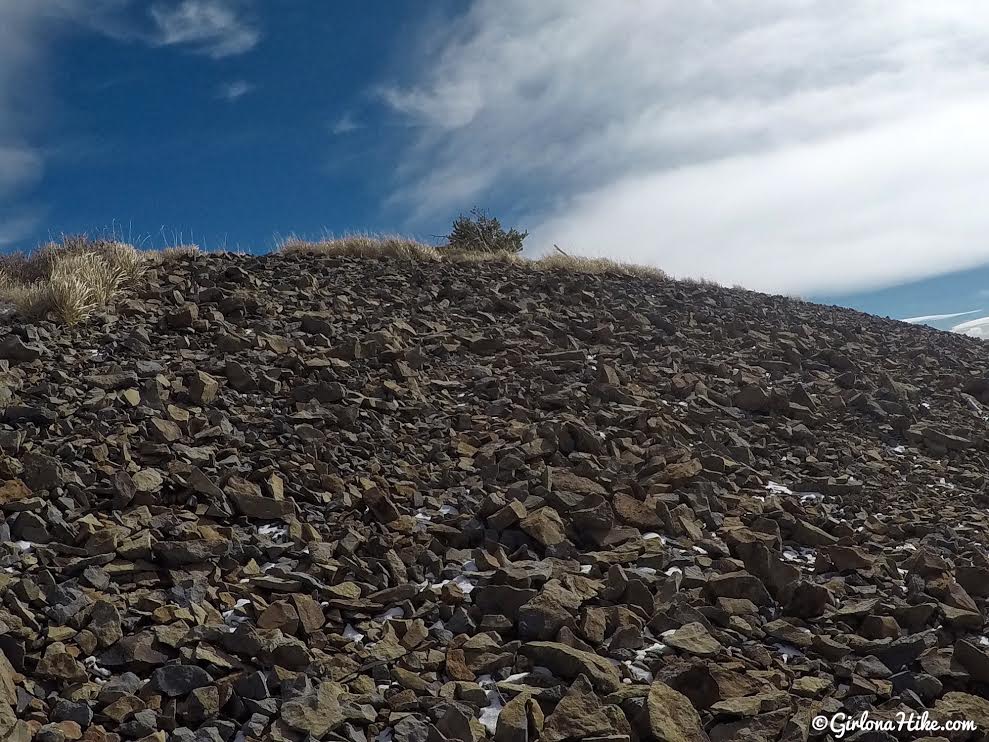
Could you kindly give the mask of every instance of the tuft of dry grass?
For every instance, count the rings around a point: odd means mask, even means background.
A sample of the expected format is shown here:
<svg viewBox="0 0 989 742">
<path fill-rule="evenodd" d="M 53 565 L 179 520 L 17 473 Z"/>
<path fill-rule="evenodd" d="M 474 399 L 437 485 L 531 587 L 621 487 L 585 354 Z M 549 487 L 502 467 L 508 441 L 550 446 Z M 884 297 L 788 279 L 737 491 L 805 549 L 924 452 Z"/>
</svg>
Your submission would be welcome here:
<svg viewBox="0 0 989 742">
<path fill-rule="evenodd" d="M 463 251 L 450 248 L 439 249 L 441 259 L 446 262 L 471 264 L 476 263 L 498 263 L 506 265 L 527 265 L 531 262 L 517 254 L 504 251 Z"/>
<path fill-rule="evenodd" d="M 119 242 L 111 242 L 103 245 L 99 252 L 86 254 L 100 257 L 114 276 L 119 287 L 132 284 L 143 274 L 145 267 L 145 255 L 138 251 L 134 246 Z"/>
<path fill-rule="evenodd" d="M 435 248 L 410 238 L 394 235 L 351 234 L 340 237 L 332 237 L 314 242 L 291 237 L 284 241 L 279 248 L 281 252 L 288 254 L 318 254 L 347 257 L 376 258 L 380 257 L 424 261 L 436 261 L 440 259 L 439 251 Z"/>
<path fill-rule="evenodd" d="M 532 262 L 533 266 L 542 270 L 562 270 L 580 273 L 625 275 L 658 280 L 664 280 L 668 278 L 667 274 L 659 268 L 648 266 L 616 261 L 607 258 L 572 255 L 558 251 L 547 254 Z"/>
<path fill-rule="evenodd" d="M 317 254 L 346 257 L 375 258 L 394 258 L 417 261 L 463 263 L 494 262 L 510 264 L 524 264 L 529 262 L 517 255 L 503 251 L 468 251 L 428 245 L 413 238 L 397 235 L 357 234 L 334 237 L 314 242 L 292 237 L 282 242 L 278 251 L 288 254 Z"/>
<path fill-rule="evenodd" d="M 13 279 L 7 272 L 0 271 L 0 301 L 14 305 L 19 313 L 26 317 L 33 318 L 43 316 L 50 304 L 50 296 L 49 287 L 46 281 L 23 282 Z"/>
<path fill-rule="evenodd" d="M 695 277 L 683 276 L 676 279 L 681 283 L 696 286 L 711 288 L 724 288 L 724 286 L 716 280 L 704 277 Z"/>
<path fill-rule="evenodd" d="M 84 320 L 101 306 L 99 298 L 108 295 L 117 286 L 111 286 L 105 264 L 101 265 L 99 259 L 94 256 L 79 255 L 66 258 L 56 265 L 48 282 L 48 289 L 50 300 L 50 311 L 67 324 L 76 324 Z"/>
<path fill-rule="evenodd" d="M 136 281 L 144 270 L 145 256 L 130 245 L 110 240 L 91 240 L 85 237 L 66 237 L 59 243 L 50 243 L 29 254 L 18 253 L 0 257 L 0 300 L 13 304 L 22 315 L 34 319 L 50 317 L 67 324 L 75 324 L 84 320 L 94 312 L 114 302 L 120 290 Z"/>
<path fill-rule="evenodd" d="M 203 252 L 197 244 L 180 244 L 149 252 L 144 253 L 144 260 L 160 266 L 171 261 L 180 260 L 199 255 Z"/>
</svg>

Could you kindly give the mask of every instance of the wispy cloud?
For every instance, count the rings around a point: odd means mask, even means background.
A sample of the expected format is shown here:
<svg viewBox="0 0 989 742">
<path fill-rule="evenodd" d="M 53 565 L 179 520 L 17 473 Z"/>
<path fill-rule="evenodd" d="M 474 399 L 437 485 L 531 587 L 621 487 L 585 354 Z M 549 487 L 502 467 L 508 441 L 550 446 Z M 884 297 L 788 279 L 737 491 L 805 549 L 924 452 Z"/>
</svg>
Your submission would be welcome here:
<svg viewBox="0 0 989 742">
<path fill-rule="evenodd" d="M 40 154 L 27 144 L 14 144 L 5 146 L 0 145 L 0 197 L 8 197 L 17 193 L 20 189 L 33 184 L 39 179 L 42 173 L 42 162 Z"/>
<path fill-rule="evenodd" d="M 27 2 L 0 0 L 0 248 L 26 235 L 36 227 L 43 207 L 31 200 L 31 189 L 43 176 L 45 144 L 39 138 L 48 100 L 48 62 L 52 48 L 62 35 L 82 30 L 120 41 L 166 46 L 176 45 L 217 59 L 247 51 L 258 43 L 260 32 L 249 20 L 250 0 L 182 0 L 178 2 L 157 2 L 148 9 L 145 0 L 51 0 Z M 138 9 L 153 29 L 137 24 Z M 226 92 L 241 95 L 245 92 L 232 87 Z"/>
<path fill-rule="evenodd" d="M 1 3 L 0 8 L 0 248 L 24 235 L 35 226 L 36 207 L 27 200 L 28 189 L 40 179 L 43 173 L 43 159 L 33 133 L 44 108 L 45 96 L 35 83 L 38 76 L 42 74 L 46 60 L 45 50 L 47 37 L 54 32 L 53 23 L 63 15 L 34 3 Z"/>
<path fill-rule="evenodd" d="M 577 253 L 604 254 L 658 265 L 675 274 L 703 276 L 766 290 L 801 292 L 865 289 L 964 268 L 989 260 L 989 213 L 984 208 L 989 145 L 981 134 L 989 121 L 989 14 L 969 0 L 832 1 L 732 0 L 718 3 L 642 0 L 608 4 L 559 0 L 474 0 L 468 12 L 442 29 L 420 53 L 432 62 L 413 78 L 387 87 L 381 97 L 397 112 L 418 124 L 405 152 L 393 201 L 421 220 L 445 216 L 475 202 L 505 204 L 526 218 L 533 246 L 560 244 Z"/>
<path fill-rule="evenodd" d="M 982 317 L 958 324 L 950 328 L 951 332 L 959 333 L 978 338 L 989 339 L 989 317 Z"/>
<path fill-rule="evenodd" d="M 183 0 L 178 3 L 156 3 L 149 12 L 157 28 L 155 42 L 164 46 L 176 45 L 183 46 L 216 59 L 242 54 L 254 48 L 261 39 L 260 31 L 244 15 L 243 4 L 230 0 Z"/>
<path fill-rule="evenodd" d="M 342 115 L 331 127 L 331 132 L 336 135 L 340 135 L 350 133 L 357 130 L 362 127 L 356 120 L 350 112 Z"/>
<path fill-rule="evenodd" d="M 256 89 L 254 85 L 244 80 L 238 80 L 222 84 L 219 89 L 218 94 L 220 98 L 229 102 L 236 101 Z"/>
<path fill-rule="evenodd" d="M 912 324 L 921 324 L 946 320 L 977 313 L 983 310 L 980 309 L 953 313 L 928 315 L 906 318 L 900 321 Z"/>
</svg>

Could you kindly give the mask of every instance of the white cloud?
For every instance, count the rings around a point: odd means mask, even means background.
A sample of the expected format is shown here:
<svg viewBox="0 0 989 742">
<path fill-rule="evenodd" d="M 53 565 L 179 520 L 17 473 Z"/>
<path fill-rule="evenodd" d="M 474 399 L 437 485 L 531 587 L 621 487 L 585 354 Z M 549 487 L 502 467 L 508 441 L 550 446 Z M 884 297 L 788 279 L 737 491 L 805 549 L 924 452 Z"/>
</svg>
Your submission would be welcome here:
<svg viewBox="0 0 989 742">
<path fill-rule="evenodd" d="M 766 290 L 801 292 L 863 289 L 964 268 L 989 260 L 986 170 L 989 166 L 989 144 L 982 134 L 989 121 L 989 9 L 976 0 L 849 0 L 734 0 L 684 3 L 679 0 L 627 0 L 617 3 L 575 3 L 568 0 L 475 0 L 466 16 L 447 25 L 422 53 L 434 61 L 417 80 L 385 89 L 382 99 L 419 125 L 406 151 L 394 200 L 422 219 L 448 215 L 476 203 L 507 203 L 532 231 L 529 243 L 538 249 L 557 243 L 576 253 L 609 255 L 658 265 L 675 274 L 701 276 Z"/>
<path fill-rule="evenodd" d="M 178 3 L 156 3 L 150 10 L 151 17 L 157 26 L 156 43 L 164 46 L 181 45 L 217 59 L 244 53 L 254 48 L 260 40 L 260 32 L 244 17 L 240 5 L 233 0 L 182 0 Z"/>
<path fill-rule="evenodd" d="M 0 145 L 0 197 L 6 197 L 14 194 L 21 189 L 37 182 L 42 173 L 42 163 L 40 155 L 33 149 L 23 144 Z"/>
<path fill-rule="evenodd" d="M 989 317 L 981 317 L 981 318 L 970 320 L 966 322 L 955 325 L 949 331 L 959 333 L 973 337 L 985 339 L 989 339 Z"/>
<path fill-rule="evenodd" d="M 31 135 L 43 111 L 45 97 L 33 82 L 45 64 L 44 39 L 52 30 L 53 23 L 63 12 L 51 5 L 42 9 L 35 3 L 0 3 L 0 249 L 23 236 L 36 225 L 35 207 L 25 203 L 25 194 L 30 187 L 38 182 L 43 173 L 43 163 L 38 144 Z"/>
<path fill-rule="evenodd" d="M 340 117 L 331 127 L 331 133 L 338 135 L 347 134 L 357 130 L 362 127 L 356 120 L 351 113 L 347 112 Z"/>
<path fill-rule="evenodd" d="M 901 319 L 902 322 L 913 324 L 922 324 L 950 319 L 977 313 L 983 310 L 980 309 L 968 311 L 944 314 L 927 315 Z"/>
<path fill-rule="evenodd" d="M 221 99 L 232 102 L 237 100 L 254 90 L 255 86 L 248 82 L 243 80 L 238 80 L 222 84 L 217 94 Z"/>
</svg>

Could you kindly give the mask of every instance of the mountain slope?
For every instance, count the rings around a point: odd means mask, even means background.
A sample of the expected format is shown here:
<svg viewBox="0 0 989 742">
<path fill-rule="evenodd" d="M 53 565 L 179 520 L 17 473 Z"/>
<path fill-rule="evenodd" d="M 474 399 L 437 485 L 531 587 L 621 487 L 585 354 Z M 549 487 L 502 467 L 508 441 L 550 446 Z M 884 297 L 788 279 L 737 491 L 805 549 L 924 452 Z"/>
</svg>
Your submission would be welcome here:
<svg viewBox="0 0 989 742">
<path fill-rule="evenodd" d="M 622 276 L 546 271 L 495 263 L 459 264 L 283 255 L 186 255 L 151 270 L 113 313 L 71 328 L 11 321 L 0 344 L 4 466 L 0 625 L 0 728 L 9 739 L 26 739 L 41 726 L 51 735 L 159 740 L 446 739 L 738 739 L 805 739 L 813 715 L 922 709 L 974 719 L 988 730 L 989 649 L 983 635 L 989 584 L 986 501 L 989 360 L 981 341 L 846 310 L 713 286 Z"/>
</svg>

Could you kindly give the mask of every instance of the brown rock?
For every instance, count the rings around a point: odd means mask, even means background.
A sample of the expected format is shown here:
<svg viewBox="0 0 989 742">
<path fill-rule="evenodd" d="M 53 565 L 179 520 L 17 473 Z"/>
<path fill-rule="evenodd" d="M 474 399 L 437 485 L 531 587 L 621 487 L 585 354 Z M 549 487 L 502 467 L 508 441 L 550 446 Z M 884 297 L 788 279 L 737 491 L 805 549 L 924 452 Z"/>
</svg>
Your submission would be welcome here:
<svg viewBox="0 0 989 742">
<path fill-rule="evenodd" d="M 740 598 L 749 600 L 756 605 L 768 605 L 772 604 L 772 599 L 762 582 L 756 577 L 746 572 L 731 572 L 726 574 L 714 576 L 707 581 L 707 588 L 714 597 Z"/>
<path fill-rule="evenodd" d="M 313 634 L 322 629 L 325 624 L 325 618 L 322 609 L 317 602 L 307 595 L 301 594 L 295 594 L 290 597 L 297 614 L 302 630 L 307 634 Z"/>
<path fill-rule="evenodd" d="M 964 639 L 960 639 L 955 642 L 953 656 L 969 673 L 974 680 L 980 683 L 989 684 L 989 651 L 984 647 Z"/>
<path fill-rule="evenodd" d="M 83 682 L 89 678 L 83 665 L 65 651 L 52 645 L 38 664 L 36 671 L 39 675 L 68 683 Z"/>
<path fill-rule="evenodd" d="M 288 634 L 294 634 L 298 630 L 299 622 L 299 617 L 294 607 L 288 601 L 276 601 L 266 608 L 258 618 L 258 627 L 264 629 L 279 629 Z"/>
<path fill-rule="evenodd" d="M 240 477 L 233 476 L 229 479 L 224 487 L 225 494 L 229 497 L 238 513 L 245 516 L 262 520 L 271 520 L 280 519 L 291 513 L 291 505 L 287 501 L 274 499 L 261 494 L 261 487 Z"/>
<path fill-rule="evenodd" d="M 989 700 L 978 696 L 962 692 L 948 692 L 936 702 L 932 715 L 935 719 L 974 722 L 978 730 L 984 730 L 989 727 Z"/>
<path fill-rule="evenodd" d="M 212 403 L 216 398 L 219 388 L 219 383 L 215 378 L 206 373 L 198 370 L 188 381 L 189 396 L 196 405 L 207 405 Z"/>
<path fill-rule="evenodd" d="M 696 622 L 690 622 L 681 627 L 668 636 L 664 636 L 663 642 L 685 652 L 701 656 L 712 656 L 718 654 L 722 649 L 722 645 L 708 631 L 703 624 Z"/>
<path fill-rule="evenodd" d="M 631 728 L 624 714 L 618 706 L 606 706 L 595 694 L 590 681 L 584 676 L 580 676 L 570 687 L 567 693 L 546 720 L 540 739 L 546 742 L 564 742 L 568 740 L 584 740 L 598 735 L 617 734 L 631 735 Z"/>
<path fill-rule="evenodd" d="M 559 643 L 543 641 L 525 643 L 519 651 L 534 663 L 546 667 L 559 676 L 568 680 L 576 679 L 580 674 L 586 675 L 599 692 L 605 693 L 615 691 L 620 685 L 620 679 L 617 671 L 612 664 L 598 655 L 575 649 Z"/>
<path fill-rule="evenodd" d="M 762 411 L 768 408 L 770 400 L 768 393 L 760 386 L 756 384 L 749 384 L 736 393 L 733 399 L 733 404 L 741 409 L 748 411 Z"/>
<path fill-rule="evenodd" d="M 312 735 L 314 739 L 319 739 L 340 727 L 346 719 L 339 700 L 345 689 L 339 684 L 323 680 L 315 691 L 282 704 L 281 719 L 292 729 Z"/>
<path fill-rule="evenodd" d="M 551 546 L 562 543 L 566 538 L 563 522 L 556 510 L 550 507 L 543 507 L 529 515 L 520 521 L 520 526 L 522 530 L 535 540 L 544 546 Z"/>
<path fill-rule="evenodd" d="M 638 725 L 640 733 L 644 739 L 653 740 L 657 742 L 706 742 L 710 739 L 705 732 L 697 712 L 686 697 L 664 683 L 657 681 L 651 685 L 643 711 Z"/>
<path fill-rule="evenodd" d="M 493 742 L 535 742 L 539 737 L 544 725 L 544 715 L 538 702 L 528 692 L 523 692 L 513 698 L 506 703 L 499 715 Z"/>
</svg>

